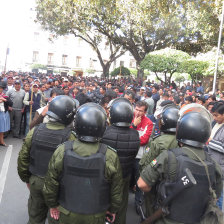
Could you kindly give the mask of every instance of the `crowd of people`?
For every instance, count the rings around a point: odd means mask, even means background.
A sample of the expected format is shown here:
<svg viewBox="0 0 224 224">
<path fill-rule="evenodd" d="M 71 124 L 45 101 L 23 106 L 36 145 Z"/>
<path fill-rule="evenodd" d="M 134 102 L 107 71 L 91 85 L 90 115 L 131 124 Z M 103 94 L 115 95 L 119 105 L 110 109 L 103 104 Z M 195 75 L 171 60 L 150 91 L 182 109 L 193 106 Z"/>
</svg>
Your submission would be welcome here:
<svg viewBox="0 0 224 224">
<path fill-rule="evenodd" d="M 199 183 L 197 187 L 183 195 L 187 202 L 179 206 L 180 201 L 169 205 L 170 214 L 166 214 L 172 223 L 198 223 L 204 213 L 209 199 L 206 195 L 212 192 L 218 196 L 218 207 L 222 209 L 222 181 L 224 169 L 224 142 L 223 138 L 224 124 L 224 94 L 219 89 L 215 94 L 205 93 L 201 82 L 194 85 L 188 83 L 179 88 L 174 81 L 170 85 L 162 83 L 158 84 L 153 81 L 142 79 L 125 78 L 111 79 L 106 78 L 72 77 L 52 75 L 19 73 L 11 72 L 1 75 L 0 88 L 0 146 L 6 146 L 4 138 L 10 130 L 15 138 L 25 137 L 18 161 L 18 170 L 21 180 L 27 183 L 30 190 L 30 196 L 29 201 L 36 205 L 28 208 L 30 223 L 45 223 L 49 206 L 51 216 L 48 223 L 53 223 L 60 216 L 64 223 L 71 223 L 76 220 L 80 223 L 104 223 L 105 211 L 108 215 L 108 220 L 115 223 L 125 224 L 129 189 L 135 193 L 135 202 L 136 212 L 142 216 L 142 203 L 146 204 L 146 216 L 149 217 L 155 212 L 158 189 L 155 183 L 164 179 L 164 173 L 172 171 L 169 177 L 169 181 L 181 177 L 190 165 L 192 174 Z M 93 180 L 94 197 L 86 185 L 86 177 L 90 178 L 97 177 L 101 185 L 96 188 Z M 178 161 L 167 162 L 172 156 L 166 151 L 181 147 L 190 159 L 186 159 L 183 154 L 178 154 L 177 150 L 171 151 Z M 79 206 L 74 202 L 75 198 L 82 200 L 81 194 L 85 191 L 89 193 L 85 195 L 85 206 Z M 195 207 L 195 198 L 191 196 L 201 192 L 205 192 L 199 198 L 204 203 Z M 96 175 L 96 169 L 100 173 L 105 164 L 106 178 L 110 183 L 110 188 L 101 174 Z M 197 215 L 192 215 L 190 210 L 186 213 L 186 207 L 190 205 L 194 209 L 198 209 Z M 73 189 L 69 187 L 69 181 L 74 184 L 78 181 L 80 185 Z M 109 187 L 111 191 L 111 201 L 106 200 Z M 207 152 L 216 161 L 215 166 L 207 156 Z M 106 199 L 97 205 L 101 193 Z M 45 196 L 34 196 L 43 191 Z M 74 142 L 59 145 L 69 140 Z M 59 176 L 63 176 L 62 180 L 57 183 Z M 202 183 L 206 182 L 207 186 L 203 188 Z M 102 214 L 97 217 L 89 214 Z M 58 152 L 53 154 L 59 144 Z M 80 157 L 89 157 L 88 161 Z M 166 218 L 157 218 L 166 222 Z M 46 155 L 43 150 L 51 152 Z M 200 178 L 195 170 L 199 170 Z M 204 166 L 209 168 L 206 173 Z M 205 163 L 200 164 L 201 158 Z M 58 185 L 63 185 L 59 190 Z"/>
<path fill-rule="evenodd" d="M 20 138 L 28 132 L 31 122 L 34 117 L 36 111 L 40 108 L 47 105 L 52 98 L 51 92 L 59 89 L 59 94 L 64 94 L 78 100 L 81 105 L 87 102 L 92 102 L 99 103 L 105 108 L 111 99 L 125 95 L 129 98 L 133 105 L 138 101 L 144 100 L 148 105 L 146 116 L 150 118 L 154 123 L 156 119 L 153 115 L 158 113 L 161 102 L 165 100 L 170 100 L 180 107 L 190 103 L 198 103 L 204 106 L 210 111 L 215 101 L 224 100 L 224 94 L 218 89 L 216 94 L 205 94 L 204 89 L 201 83 L 194 85 L 190 85 L 190 82 L 178 88 L 174 81 L 169 86 L 162 83 L 159 85 L 149 80 L 136 79 L 130 78 L 111 79 L 99 78 L 63 77 L 59 75 L 51 75 L 28 73 L 19 73 L 10 71 L 7 73 L 0 76 L 1 84 L 1 97 L 6 96 L 8 97 L 4 97 L 5 114 L 0 116 L 3 119 L 0 128 L 1 133 L 11 131 L 13 132 L 13 137 Z M 4 145 L 5 144 L 1 134 L 0 144 Z M 9 119 L 10 121 L 10 129 L 9 126 Z"/>
</svg>

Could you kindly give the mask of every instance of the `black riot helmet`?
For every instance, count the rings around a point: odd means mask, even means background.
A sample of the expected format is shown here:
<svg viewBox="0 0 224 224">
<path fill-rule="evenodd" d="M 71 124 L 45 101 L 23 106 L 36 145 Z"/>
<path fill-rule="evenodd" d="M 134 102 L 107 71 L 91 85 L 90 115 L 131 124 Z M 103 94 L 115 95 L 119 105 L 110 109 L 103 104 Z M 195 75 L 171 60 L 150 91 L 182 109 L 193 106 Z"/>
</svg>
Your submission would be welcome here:
<svg viewBox="0 0 224 224">
<path fill-rule="evenodd" d="M 176 107 L 171 105 L 172 106 L 165 107 L 161 115 L 161 126 L 160 130 L 163 132 L 168 133 L 176 133 L 176 129 L 177 123 L 179 117 L 178 113 L 179 111 Z"/>
<path fill-rule="evenodd" d="M 116 98 L 112 103 L 110 109 L 110 123 L 116 126 L 123 127 L 129 127 L 131 124 L 133 117 L 133 108 L 129 100 L 125 98 Z"/>
<path fill-rule="evenodd" d="M 68 125 L 74 120 L 74 116 L 76 111 L 76 105 L 75 101 L 68 96 L 64 95 L 58 95 L 60 96 L 56 96 L 49 104 L 49 106 L 47 114 L 48 116 L 53 118 L 59 122 L 63 124 Z"/>
<path fill-rule="evenodd" d="M 177 141 L 194 147 L 200 147 L 202 148 L 207 141 L 210 136 L 211 132 L 211 125 L 209 121 L 203 116 L 198 112 L 189 112 L 185 114 L 184 114 L 178 122 L 177 127 L 176 137 Z"/>
<path fill-rule="evenodd" d="M 107 118 L 105 110 L 99 105 L 95 103 L 86 103 L 79 107 L 76 114 L 75 121 L 75 130 L 79 140 L 86 142 L 96 142 L 100 140 L 100 139 L 103 135 L 106 128 L 106 120 Z"/>
</svg>

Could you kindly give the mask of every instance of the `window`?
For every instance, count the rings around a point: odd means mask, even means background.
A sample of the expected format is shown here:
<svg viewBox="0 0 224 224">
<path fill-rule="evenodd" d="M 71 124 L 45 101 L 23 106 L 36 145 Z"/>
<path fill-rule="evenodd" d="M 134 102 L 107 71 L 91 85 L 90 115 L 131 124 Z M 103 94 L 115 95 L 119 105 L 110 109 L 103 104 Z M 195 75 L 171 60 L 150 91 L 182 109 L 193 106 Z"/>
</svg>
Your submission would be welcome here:
<svg viewBox="0 0 224 224">
<path fill-rule="evenodd" d="M 48 53 L 48 64 L 53 64 L 53 58 L 54 54 L 52 53 Z"/>
<path fill-rule="evenodd" d="M 64 55 L 63 53 L 62 58 L 62 65 L 67 65 L 67 61 L 68 55 Z"/>
<path fill-rule="evenodd" d="M 120 61 L 120 66 L 124 66 L 124 61 Z"/>
<path fill-rule="evenodd" d="M 81 56 L 77 56 L 76 59 L 76 67 L 80 67 L 81 65 L 81 58 L 82 60 Z"/>
<path fill-rule="evenodd" d="M 33 51 L 33 60 L 31 61 L 36 62 L 38 62 L 39 54 L 39 52 L 37 51 Z"/>
<path fill-rule="evenodd" d="M 129 67 L 131 68 L 135 68 L 136 67 L 135 63 L 136 64 L 134 59 L 130 59 L 130 62 Z"/>
</svg>

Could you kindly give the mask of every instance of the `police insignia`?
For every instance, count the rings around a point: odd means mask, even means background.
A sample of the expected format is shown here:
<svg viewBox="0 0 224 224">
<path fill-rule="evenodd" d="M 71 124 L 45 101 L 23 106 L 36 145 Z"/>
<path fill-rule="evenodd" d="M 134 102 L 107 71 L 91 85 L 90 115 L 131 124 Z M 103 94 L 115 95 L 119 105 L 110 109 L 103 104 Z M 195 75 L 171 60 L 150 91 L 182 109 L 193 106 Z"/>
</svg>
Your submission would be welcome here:
<svg viewBox="0 0 224 224">
<path fill-rule="evenodd" d="M 146 153 L 149 152 L 150 148 L 148 146 L 145 150 Z"/>
<path fill-rule="evenodd" d="M 151 163 L 152 168 L 153 167 L 157 164 L 157 160 L 155 158 Z"/>
</svg>

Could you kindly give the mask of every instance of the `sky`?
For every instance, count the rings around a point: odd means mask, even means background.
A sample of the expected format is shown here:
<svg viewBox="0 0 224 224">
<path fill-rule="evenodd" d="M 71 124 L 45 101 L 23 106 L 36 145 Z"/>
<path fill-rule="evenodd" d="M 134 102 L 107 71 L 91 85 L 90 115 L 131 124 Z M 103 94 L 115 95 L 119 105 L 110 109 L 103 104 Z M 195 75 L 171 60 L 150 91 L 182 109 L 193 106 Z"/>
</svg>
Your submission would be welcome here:
<svg viewBox="0 0 224 224">
<path fill-rule="evenodd" d="M 30 9 L 34 7 L 34 0 L 0 0 L 0 57 L 0 65 L 4 64 L 6 50 L 8 45 L 10 50 L 8 57 L 8 61 L 9 67 L 13 64 L 18 63 L 18 57 L 22 58 L 22 55 L 18 56 L 18 52 L 22 52 L 22 50 L 26 45 L 26 41 L 24 37 L 26 34 L 30 21 Z"/>
</svg>

